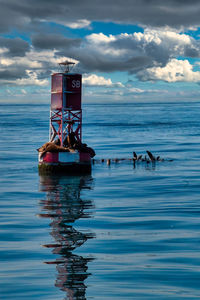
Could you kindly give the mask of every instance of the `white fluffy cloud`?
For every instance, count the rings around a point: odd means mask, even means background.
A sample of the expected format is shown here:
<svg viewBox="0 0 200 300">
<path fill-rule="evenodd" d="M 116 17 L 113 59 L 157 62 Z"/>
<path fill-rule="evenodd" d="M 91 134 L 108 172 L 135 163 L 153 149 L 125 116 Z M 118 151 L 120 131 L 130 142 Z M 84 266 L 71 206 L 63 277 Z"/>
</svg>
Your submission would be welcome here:
<svg viewBox="0 0 200 300">
<path fill-rule="evenodd" d="M 38 79 L 38 73 L 34 72 L 30 70 L 26 70 L 27 77 L 25 78 L 17 79 L 16 82 L 17 85 L 26 86 L 28 85 L 29 86 L 31 85 L 44 86 L 48 85 L 48 80 L 46 79 Z"/>
<path fill-rule="evenodd" d="M 88 35 L 82 42 L 79 48 L 74 48 L 72 52 L 71 52 L 80 63 L 83 70 L 93 72 L 101 71 L 103 72 L 126 71 L 132 73 L 136 73 L 142 70 L 153 67 L 164 67 L 171 59 L 179 57 L 200 57 L 200 43 L 187 34 L 180 33 L 168 28 L 158 29 L 146 29 L 142 32 L 137 32 L 130 34 L 125 33 L 117 35 L 106 35 L 102 33 Z"/>
<path fill-rule="evenodd" d="M 84 75 L 83 78 L 83 84 L 87 86 L 94 86 L 115 87 L 123 87 L 123 84 L 119 82 L 115 83 L 114 84 L 110 78 L 107 79 L 102 76 L 99 76 L 95 74 L 90 74 L 92 75 Z"/>
<path fill-rule="evenodd" d="M 199 83 L 200 81 L 200 71 L 195 71 L 193 70 L 193 66 L 190 64 L 188 60 L 183 60 L 171 59 L 165 67 L 155 67 L 147 69 L 144 71 L 140 72 L 139 77 L 143 80 L 162 80 L 168 82 L 192 82 Z"/>
<path fill-rule="evenodd" d="M 183 81 L 199 82 L 198 77 L 198 71 L 194 72 L 191 65 L 186 58 L 191 57 L 200 57 L 200 43 L 188 35 L 167 28 L 163 29 L 146 29 L 142 32 L 136 32 L 132 34 L 106 35 L 102 33 L 89 35 L 81 40 L 66 39 L 65 43 L 65 37 L 61 37 L 61 43 L 59 43 L 59 36 L 54 49 L 51 49 L 50 44 L 43 38 L 37 37 L 37 45 L 40 45 L 39 50 L 34 42 L 29 48 L 24 44 L 24 56 L 13 55 L 15 49 L 20 48 L 6 41 L 9 46 L 0 48 L 0 82 L 3 83 L 11 82 L 18 85 L 24 83 L 28 84 L 30 79 L 29 70 L 33 71 L 38 80 L 34 79 L 35 85 L 40 85 L 39 80 L 43 81 L 49 79 L 51 71 L 59 71 L 58 63 L 72 57 L 74 62 L 79 62 L 79 71 L 83 73 L 112 72 L 124 71 L 136 75 L 139 79 L 146 80 L 162 80 L 170 82 Z M 84 84 L 92 86 L 122 86 L 120 82 L 114 83 L 109 79 L 92 74 L 84 77 Z M 177 57 L 182 58 L 182 60 L 177 60 Z M 49 34 L 48 39 L 52 42 Z M 56 49 L 57 44 L 60 46 Z"/>
<path fill-rule="evenodd" d="M 3 84 L 15 85 L 26 86 L 32 85 L 39 86 L 47 86 L 49 83 L 50 74 L 54 71 L 60 71 L 58 64 L 59 62 L 64 61 L 68 59 L 68 57 L 61 56 L 57 56 L 56 50 L 50 51 L 52 50 L 45 50 L 37 51 L 32 48 L 31 51 L 27 52 L 24 57 L 17 57 L 19 56 L 9 57 L 3 55 L 9 51 L 2 51 L 2 55 L 0 52 L 0 83 Z M 74 62 L 78 61 L 73 60 Z"/>
<path fill-rule="evenodd" d="M 4 58 L 5 57 L 0 58 L 0 66 L 3 67 L 8 67 L 13 65 L 18 66 L 22 66 L 22 65 L 33 69 L 37 69 L 42 68 L 42 63 L 37 60 L 31 58 L 31 54 L 29 53 L 28 52 L 27 56 L 23 57 Z"/>
</svg>

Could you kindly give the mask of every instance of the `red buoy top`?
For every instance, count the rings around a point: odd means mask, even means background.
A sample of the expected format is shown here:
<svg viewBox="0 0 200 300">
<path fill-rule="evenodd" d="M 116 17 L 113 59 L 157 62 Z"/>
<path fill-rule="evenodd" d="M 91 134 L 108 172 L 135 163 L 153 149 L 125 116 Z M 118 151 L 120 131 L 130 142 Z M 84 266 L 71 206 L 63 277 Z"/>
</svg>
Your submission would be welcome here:
<svg viewBox="0 0 200 300">
<path fill-rule="evenodd" d="M 81 96 L 82 80 L 82 76 L 81 74 L 69 73 L 56 73 L 52 75 L 51 90 L 51 109 L 55 110 L 56 109 L 61 109 L 80 110 L 81 108 Z"/>
</svg>

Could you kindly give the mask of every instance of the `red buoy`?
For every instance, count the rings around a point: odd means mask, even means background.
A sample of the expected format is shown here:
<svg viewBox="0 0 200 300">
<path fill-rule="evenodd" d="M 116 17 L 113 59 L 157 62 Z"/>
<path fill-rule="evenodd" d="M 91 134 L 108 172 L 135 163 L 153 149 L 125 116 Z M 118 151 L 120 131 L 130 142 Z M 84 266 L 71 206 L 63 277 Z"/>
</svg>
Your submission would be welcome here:
<svg viewBox="0 0 200 300">
<path fill-rule="evenodd" d="M 49 137 L 48 147 L 45 153 L 45 147 L 38 148 L 39 154 L 39 171 L 42 172 L 49 173 L 59 171 L 59 172 L 63 171 L 68 173 L 87 172 L 91 172 L 91 159 L 95 154 L 95 152 L 85 144 L 82 144 L 82 75 L 77 73 L 70 72 L 70 68 L 74 63 L 67 61 L 59 65 L 65 68 L 63 72 L 55 73 L 51 76 L 51 103 L 50 114 Z M 51 143 L 54 144 L 52 148 Z M 51 148 L 50 152 L 47 150 Z"/>
</svg>

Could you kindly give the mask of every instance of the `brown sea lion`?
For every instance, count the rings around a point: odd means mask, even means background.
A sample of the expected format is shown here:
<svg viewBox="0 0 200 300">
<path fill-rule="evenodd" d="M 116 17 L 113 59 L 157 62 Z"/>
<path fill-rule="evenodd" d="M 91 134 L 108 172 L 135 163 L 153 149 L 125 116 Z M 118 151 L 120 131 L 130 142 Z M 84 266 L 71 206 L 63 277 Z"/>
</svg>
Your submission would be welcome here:
<svg viewBox="0 0 200 300">
<path fill-rule="evenodd" d="M 96 154 L 94 150 L 95 149 L 91 149 L 93 148 L 87 146 L 87 144 L 82 144 L 78 145 L 76 149 L 80 151 L 81 152 L 85 153 L 89 153 L 90 157 L 93 158 Z"/>
<path fill-rule="evenodd" d="M 75 136 L 75 134 L 76 133 L 72 132 L 68 134 L 64 140 L 63 145 L 64 146 L 71 148 L 75 148 L 78 142 Z"/>
<path fill-rule="evenodd" d="M 56 142 L 48 142 L 46 143 L 36 150 L 41 153 L 40 158 L 42 158 L 46 152 L 54 152 L 52 153 L 61 152 L 70 152 L 70 150 L 69 149 L 56 144 L 54 143 Z"/>
</svg>

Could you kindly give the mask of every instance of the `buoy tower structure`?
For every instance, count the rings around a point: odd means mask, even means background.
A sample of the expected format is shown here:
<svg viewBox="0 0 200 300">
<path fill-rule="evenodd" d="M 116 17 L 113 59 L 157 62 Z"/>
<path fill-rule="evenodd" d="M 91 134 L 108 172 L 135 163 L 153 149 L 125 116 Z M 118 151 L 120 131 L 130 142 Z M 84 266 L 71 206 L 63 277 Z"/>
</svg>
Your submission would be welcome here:
<svg viewBox="0 0 200 300">
<path fill-rule="evenodd" d="M 62 146 L 65 138 L 68 133 L 74 132 L 77 139 L 80 143 L 82 140 L 82 115 L 81 100 L 82 92 L 81 94 L 82 82 L 82 75 L 78 74 L 70 73 L 70 66 L 75 63 L 69 62 L 59 63 L 60 66 L 65 66 L 64 73 L 56 73 L 52 75 L 51 84 L 51 98 L 50 121 L 49 136 L 49 140 L 52 141 L 56 138 L 59 138 Z"/>
<path fill-rule="evenodd" d="M 72 73 L 72 69 L 75 63 L 67 61 L 59 63 L 61 70 L 62 71 L 51 75 L 51 103 L 50 112 L 49 135 L 49 143 L 60 140 L 60 147 L 65 147 L 64 143 L 69 135 L 73 134 L 78 144 L 83 145 L 82 142 L 82 75 L 77 73 Z M 60 172 L 71 173 L 78 172 L 82 173 L 91 171 L 91 155 L 85 151 L 73 149 L 75 150 L 69 152 L 57 151 L 47 152 L 42 156 L 39 152 L 39 171 L 43 173 L 45 172 L 49 173 Z"/>
</svg>

